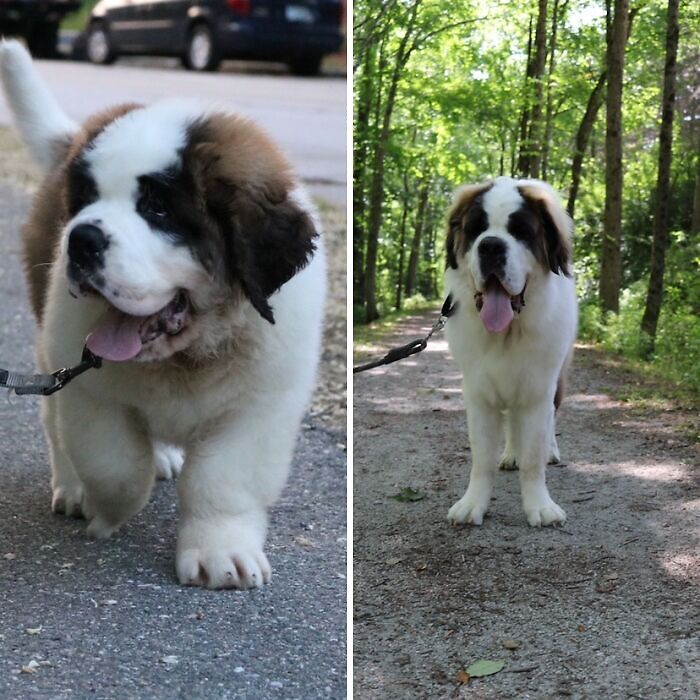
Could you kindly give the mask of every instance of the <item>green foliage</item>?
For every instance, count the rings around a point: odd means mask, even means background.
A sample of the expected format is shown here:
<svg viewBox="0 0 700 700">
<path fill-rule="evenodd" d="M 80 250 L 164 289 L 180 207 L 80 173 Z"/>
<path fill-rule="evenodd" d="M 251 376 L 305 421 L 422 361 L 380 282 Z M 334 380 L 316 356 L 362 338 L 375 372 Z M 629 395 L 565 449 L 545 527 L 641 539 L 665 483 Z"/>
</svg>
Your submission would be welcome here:
<svg viewBox="0 0 700 700">
<path fill-rule="evenodd" d="M 356 287 L 357 321 L 364 322 L 363 274 L 374 176 L 379 161 L 383 167 L 376 281 L 377 306 L 380 316 L 391 316 L 406 286 L 409 248 L 421 221 L 418 195 L 428 186 L 428 202 L 422 222 L 415 288 L 411 292 L 431 301 L 440 297 L 444 264 L 444 223 L 453 190 L 461 184 L 477 182 L 500 174 L 517 175 L 521 114 L 533 104 L 533 85 L 525 80 L 530 21 L 537 15 L 537 3 L 480 3 L 464 0 L 446 4 L 438 0 L 356 0 L 355 7 L 355 215 Z M 665 54 L 667 0 L 649 0 L 633 4 L 634 18 L 626 53 L 623 104 L 623 292 L 619 316 L 603 319 L 598 307 L 603 212 L 605 205 L 605 105 L 599 110 L 585 151 L 575 216 L 575 266 L 581 307 L 580 334 L 630 358 L 640 358 L 647 347 L 639 329 L 647 292 L 653 234 L 661 99 Z M 671 178 L 670 227 L 672 234 L 667 255 L 665 293 L 651 365 L 671 378 L 697 388 L 700 363 L 700 240 L 690 232 L 700 157 L 700 4 L 681 2 L 676 111 Z M 591 93 L 605 67 L 605 4 L 594 0 L 560 0 L 554 69 L 548 59 L 545 89 L 551 100 L 551 138 L 543 145 L 544 177 L 565 195 L 571 183 L 575 139 Z M 394 80 L 398 76 L 387 138 L 382 141 L 383 120 Z M 395 60 L 405 38 L 421 37 L 400 67 Z M 548 47 L 551 41 L 553 0 L 549 0 Z"/>
<path fill-rule="evenodd" d="M 87 0 L 82 3 L 81 8 L 74 12 L 66 16 L 61 26 L 63 29 L 81 31 L 86 27 L 88 19 L 92 10 L 97 3 L 98 0 Z"/>
</svg>

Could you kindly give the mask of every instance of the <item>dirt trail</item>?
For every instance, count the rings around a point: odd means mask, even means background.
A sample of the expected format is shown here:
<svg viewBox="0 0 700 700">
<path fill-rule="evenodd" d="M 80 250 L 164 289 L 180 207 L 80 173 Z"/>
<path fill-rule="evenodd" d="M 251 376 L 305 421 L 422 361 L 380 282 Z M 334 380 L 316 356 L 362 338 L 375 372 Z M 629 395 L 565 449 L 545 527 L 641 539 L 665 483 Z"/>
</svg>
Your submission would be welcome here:
<svg viewBox="0 0 700 700">
<path fill-rule="evenodd" d="M 466 488 L 469 454 L 458 373 L 442 335 L 420 356 L 355 377 L 354 402 L 354 655 L 354 678 L 356 698 L 451 697 L 482 698 L 697 698 L 700 691 L 700 459 L 682 429 L 697 418 L 671 406 L 642 409 L 612 398 L 626 390 L 634 377 L 592 349 L 578 349 L 567 399 L 559 415 L 558 432 L 564 467 L 549 467 L 548 482 L 553 498 L 568 512 L 565 528 L 530 529 L 520 507 L 518 473 L 499 472 L 490 513 L 481 528 L 448 526 L 445 512 Z M 506 660 L 501 673 L 460 685 L 456 674 L 479 659 Z M 385 347 L 418 337 L 434 318 L 425 314 L 408 318 L 386 341 Z M 389 498 L 408 485 L 425 494 L 423 501 L 402 502 Z M 518 650 L 504 649 L 503 639 L 516 641 Z"/>
</svg>

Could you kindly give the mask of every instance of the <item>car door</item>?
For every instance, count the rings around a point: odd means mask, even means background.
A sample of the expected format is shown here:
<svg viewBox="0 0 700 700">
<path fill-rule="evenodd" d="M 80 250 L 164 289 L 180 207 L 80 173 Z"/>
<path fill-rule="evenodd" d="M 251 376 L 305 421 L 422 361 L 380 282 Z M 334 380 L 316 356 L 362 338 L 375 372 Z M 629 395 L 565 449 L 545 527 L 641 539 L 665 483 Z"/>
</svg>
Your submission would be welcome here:
<svg viewBox="0 0 700 700">
<path fill-rule="evenodd" d="M 156 53 L 171 54 L 180 52 L 183 48 L 187 21 L 187 14 L 190 4 L 190 0 L 150 0 L 144 18 L 143 31 L 150 50 Z"/>
<path fill-rule="evenodd" d="M 145 47 L 144 40 L 144 22 L 146 5 L 153 0 L 115 0 L 108 10 L 107 17 L 109 25 L 110 34 L 119 50 L 133 53 L 143 51 Z"/>
</svg>

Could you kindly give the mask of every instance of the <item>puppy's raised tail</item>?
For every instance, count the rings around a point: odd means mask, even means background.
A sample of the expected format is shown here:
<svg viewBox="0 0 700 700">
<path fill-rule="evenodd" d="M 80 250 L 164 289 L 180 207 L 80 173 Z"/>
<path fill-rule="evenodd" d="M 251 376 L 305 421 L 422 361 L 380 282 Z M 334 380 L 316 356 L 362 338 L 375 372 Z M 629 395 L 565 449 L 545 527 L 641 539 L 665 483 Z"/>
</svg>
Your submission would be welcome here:
<svg viewBox="0 0 700 700">
<path fill-rule="evenodd" d="M 66 152 L 78 127 L 61 109 L 34 67 L 30 54 L 17 40 L 0 40 L 0 76 L 8 104 L 13 117 L 13 121 L 32 157 L 45 170 L 51 168 Z"/>
</svg>

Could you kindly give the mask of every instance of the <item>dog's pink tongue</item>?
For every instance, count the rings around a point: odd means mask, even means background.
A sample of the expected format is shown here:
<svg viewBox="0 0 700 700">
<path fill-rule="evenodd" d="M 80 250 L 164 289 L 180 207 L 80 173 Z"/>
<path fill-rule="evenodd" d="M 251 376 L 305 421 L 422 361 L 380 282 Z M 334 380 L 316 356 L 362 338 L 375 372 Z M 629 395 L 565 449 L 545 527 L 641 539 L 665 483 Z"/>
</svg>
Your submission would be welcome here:
<svg viewBox="0 0 700 700">
<path fill-rule="evenodd" d="M 96 327 L 88 336 L 86 340 L 86 345 L 91 352 L 101 358 L 117 362 L 131 360 L 142 350 L 142 343 L 139 330 L 144 321 L 144 317 L 130 316 L 123 313 L 114 308 L 109 308 Z"/>
<path fill-rule="evenodd" d="M 490 332 L 499 333 L 506 329 L 513 320 L 514 314 L 511 304 L 510 296 L 499 282 L 489 284 L 483 293 L 483 304 L 479 314 L 486 329 Z"/>
</svg>

